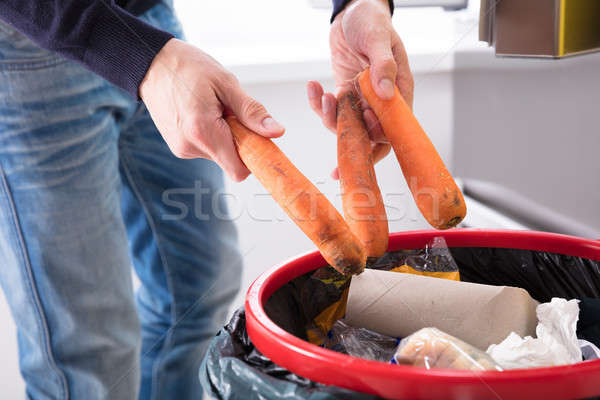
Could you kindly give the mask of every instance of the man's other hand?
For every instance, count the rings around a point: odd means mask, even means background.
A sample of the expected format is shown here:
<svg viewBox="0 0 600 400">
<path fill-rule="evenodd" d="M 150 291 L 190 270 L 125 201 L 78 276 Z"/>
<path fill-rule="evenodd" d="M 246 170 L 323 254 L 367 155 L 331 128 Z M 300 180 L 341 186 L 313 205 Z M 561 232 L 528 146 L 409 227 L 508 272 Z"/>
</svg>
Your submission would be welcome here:
<svg viewBox="0 0 600 400">
<path fill-rule="evenodd" d="M 319 115 L 326 127 L 336 133 L 336 94 L 342 90 L 354 86 L 356 75 L 370 65 L 372 84 L 380 98 L 387 99 L 392 97 L 395 83 L 408 104 L 412 107 L 414 82 L 403 43 L 393 27 L 389 7 L 388 0 L 353 0 L 335 18 L 330 29 L 330 44 L 332 64 L 336 86 L 335 93 L 325 93 L 320 83 L 313 81 L 309 82 L 307 88 L 310 107 Z M 390 152 L 390 147 L 373 112 L 363 99 L 363 116 L 373 143 L 373 156 L 376 163 Z M 338 175 L 337 169 L 331 175 L 337 179 Z"/>
</svg>

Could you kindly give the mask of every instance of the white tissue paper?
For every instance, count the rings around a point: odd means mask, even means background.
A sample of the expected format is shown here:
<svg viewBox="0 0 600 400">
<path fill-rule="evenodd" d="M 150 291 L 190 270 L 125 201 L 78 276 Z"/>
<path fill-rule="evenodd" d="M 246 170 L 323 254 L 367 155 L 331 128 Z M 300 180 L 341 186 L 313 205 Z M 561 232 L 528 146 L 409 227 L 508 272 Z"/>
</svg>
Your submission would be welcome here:
<svg viewBox="0 0 600 400">
<path fill-rule="evenodd" d="M 582 361 L 582 354 L 576 333 L 576 328 L 579 315 L 579 301 L 575 299 L 569 301 L 559 298 L 552 298 L 551 302 L 538 305 L 536 312 L 539 321 L 536 330 L 537 339 L 530 336 L 523 338 L 513 332 L 502 342 L 488 348 L 487 353 L 499 364 L 505 369 L 528 368 L 570 364 Z"/>
</svg>

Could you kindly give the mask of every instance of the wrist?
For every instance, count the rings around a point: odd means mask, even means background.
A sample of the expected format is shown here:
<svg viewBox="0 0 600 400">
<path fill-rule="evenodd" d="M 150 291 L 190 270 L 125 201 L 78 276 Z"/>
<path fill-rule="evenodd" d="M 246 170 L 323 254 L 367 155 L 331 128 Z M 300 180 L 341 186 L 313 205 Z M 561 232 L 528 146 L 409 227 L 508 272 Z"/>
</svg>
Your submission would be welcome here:
<svg viewBox="0 0 600 400">
<path fill-rule="evenodd" d="M 356 8 L 361 8 L 367 6 L 376 7 L 380 7 L 382 11 L 388 12 L 391 18 L 393 11 L 393 0 L 349 0 L 344 7 L 344 8 L 337 13 L 332 20 L 332 23 L 342 19 L 343 15 L 351 11 Z"/>
<path fill-rule="evenodd" d="M 167 73 L 176 69 L 177 59 L 177 50 L 180 41 L 174 38 L 169 40 L 155 56 L 142 81 L 139 87 L 139 97 L 143 100 L 151 90 L 157 80 L 162 78 Z"/>
</svg>

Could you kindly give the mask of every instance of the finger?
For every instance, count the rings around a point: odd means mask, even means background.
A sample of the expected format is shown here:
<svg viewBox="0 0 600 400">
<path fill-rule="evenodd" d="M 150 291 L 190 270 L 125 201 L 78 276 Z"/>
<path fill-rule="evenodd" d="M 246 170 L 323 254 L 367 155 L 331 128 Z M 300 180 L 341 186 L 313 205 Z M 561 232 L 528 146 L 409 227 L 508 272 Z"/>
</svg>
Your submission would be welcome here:
<svg viewBox="0 0 600 400">
<path fill-rule="evenodd" d="M 268 113 L 263 105 L 245 93 L 240 86 L 235 84 L 229 86 L 227 89 L 222 91 L 221 95 L 224 96 L 224 103 L 232 110 L 235 115 L 245 126 L 259 134 L 266 137 L 280 137 L 286 129 L 280 124 Z"/>
<path fill-rule="evenodd" d="M 355 70 L 350 71 L 346 71 L 348 75 L 353 75 L 353 77 L 349 79 L 344 79 L 346 80 L 336 82 L 336 87 L 334 93 L 337 97 L 341 93 L 345 92 L 350 91 L 360 92 L 358 81 L 358 75 Z M 364 63 L 361 62 L 360 72 L 369 66 L 368 62 L 365 61 Z"/>
<path fill-rule="evenodd" d="M 391 149 L 391 145 L 387 143 L 376 143 L 373 148 L 372 151 L 373 164 L 377 163 L 386 157 L 389 153 Z"/>
<path fill-rule="evenodd" d="M 398 66 L 398 71 L 396 77 L 396 84 L 398 87 L 400 92 L 408 105 L 412 108 L 414 95 L 414 80 L 410 69 L 408 57 L 402 41 L 399 36 L 396 35 L 393 43 L 392 50 L 394 55 L 394 59 Z"/>
<path fill-rule="evenodd" d="M 217 163 L 231 179 L 237 182 L 242 181 L 251 173 L 239 157 L 229 126 L 223 118 L 219 117 L 215 121 L 213 125 L 204 134 L 205 148 L 211 159 Z"/>
<path fill-rule="evenodd" d="M 324 93 L 323 89 L 320 83 L 315 81 L 309 81 L 307 84 L 307 93 L 309 104 L 311 108 L 321 119 L 323 115 L 322 110 L 322 104 L 321 100 Z"/>
<path fill-rule="evenodd" d="M 337 101 L 335 97 L 332 93 L 325 93 L 322 98 L 322 109 L 323 113 L 322 120 L 324 125 L 334 133 L 337 133 Z"/>
<path fill-rule="evenodd" d="M 389 32 L 385 32 L 381 34 L 373 35 L 368 48 L 366 50 L 366 54 L 369 59 L 370 67 L 370 74 L 373 87 L 377 95 L 382 99 L 387 100 L 392 98 L 394 94 L 394 83 L 396 82 L 397 66 L 392 49 L 392 44 L 389 36 Z"/>
<path fill-rule="evenodd" d="M 307 92 L 311 109 L 320 117 L 325 127 L 334 133 L 336 133 L 336 113 L 337 101 L 334 95 L 330 93 L 324 93 L 322 86 L 317 81 L 310 81 L 307 85 Z"/>
<path fill-rule="evenodd" d="M 363 117 L 367 130 L 372 141 L 378 143 L 387 143 L 388 139 L 385 137 L 383 130 L 380 123 L 372 109 L 369 108 L 363 111 Z"/>
</svg>

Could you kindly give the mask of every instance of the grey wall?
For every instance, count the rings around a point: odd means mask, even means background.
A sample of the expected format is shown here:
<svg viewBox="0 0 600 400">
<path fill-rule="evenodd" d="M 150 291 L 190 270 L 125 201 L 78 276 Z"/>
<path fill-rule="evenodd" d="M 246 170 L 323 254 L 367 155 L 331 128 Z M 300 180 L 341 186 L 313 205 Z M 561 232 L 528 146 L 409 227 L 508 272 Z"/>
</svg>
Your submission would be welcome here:
<svg viewBox="0 0 600 400">
<path fill-rule="evenodd" d="M 487 53 L 483 60 L 473 63 L 473 54 L 458 52 L 455 56 L 456 68 L 453 81 L 454 129 L 453 163 L 455 175 L 488 180 L 502 184 L 555 210 L 596 228 L 600 228 L 600 162 L 598 158 L 600 150 L 600 53 L 561 60 L 548 60 L 498 59 Z"/>
</svg>

